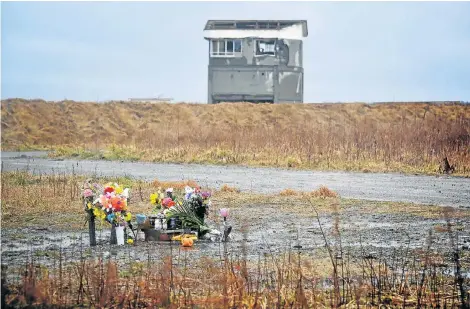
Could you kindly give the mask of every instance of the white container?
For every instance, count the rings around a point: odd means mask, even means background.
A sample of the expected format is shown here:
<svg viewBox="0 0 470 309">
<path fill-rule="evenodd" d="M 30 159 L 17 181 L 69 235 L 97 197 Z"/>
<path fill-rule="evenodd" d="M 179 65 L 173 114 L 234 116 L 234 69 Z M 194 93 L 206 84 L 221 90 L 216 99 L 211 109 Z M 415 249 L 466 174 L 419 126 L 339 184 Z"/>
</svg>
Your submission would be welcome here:
<svg viewBox="0 0 470 309">
<path fill-rule="evenodd" d="M 124 245 L 124 227 L 122 226 L 118 226 L 114 229 L 116 229 L 116 233 L 117 243 L 119 245 Z"/>
<path fill-rule="evenodd" d="M 155 226 L 155 229 L 162 230 L 166 230 L 166 220 L 164 219 L 157 219 Z"/>
</svg>

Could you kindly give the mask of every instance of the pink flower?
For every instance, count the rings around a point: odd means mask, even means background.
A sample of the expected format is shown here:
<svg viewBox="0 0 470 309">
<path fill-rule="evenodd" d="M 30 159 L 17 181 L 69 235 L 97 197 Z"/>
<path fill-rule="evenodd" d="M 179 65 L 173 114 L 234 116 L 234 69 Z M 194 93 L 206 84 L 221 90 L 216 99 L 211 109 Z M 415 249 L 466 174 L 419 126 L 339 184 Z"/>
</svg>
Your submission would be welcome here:
<svg viewBox="0 0 470 309">
<path fill-rule="evenodd" d="M 101 195 L 100 198 L 100 202 L 103 206 L 107 205 L 108 201 L 107 197 L 103 195 Z"/>
<path fill-rule="evenodd" d="M 169 207 L 170 202 L 172 202 L 172 199 L 168 197 L 164 198 L 162 201 L 162 205 L 165 207 Z"/>
<path fill-rule="evenodd" d="M 228 217 L 229 211 L 230 210 L 226 208 L 222 208 L 221 210 L 220 208 L 220 215 L 223 217 Z"/>
<path fill-rule="evenodd" d="M 85 197 L 88 197 L 93 196 L 93 191 L 90 189 L 85 189 L 83 193 L 84 198 Z"/>
</svg>

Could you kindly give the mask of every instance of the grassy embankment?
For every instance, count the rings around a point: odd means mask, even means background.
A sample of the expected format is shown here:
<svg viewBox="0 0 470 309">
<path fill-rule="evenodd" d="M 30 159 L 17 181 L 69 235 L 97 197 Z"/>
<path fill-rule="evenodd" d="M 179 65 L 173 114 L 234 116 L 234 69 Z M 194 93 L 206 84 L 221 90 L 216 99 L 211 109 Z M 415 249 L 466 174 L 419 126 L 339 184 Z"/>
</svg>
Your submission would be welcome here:
<svg viewBox="0 0 470 309">
<path fill-rule="evenodd" d="M 341 229 L 335 224 L 332 231 L 324 231 L 329 244 L 324 249 L 327 258 L 323 260 L 312 260 L 306 252 L 295 251 L 267 254 L 256 263 L 248 262 L 245 258 L 226 253 L 221 257 L 193 259 L 189 250 L 175 250 L 163 260 L 136 261 L 130 257 L 124 265 L 112 259 L 90 259 L 88 254 L 72 252 L 82 258 L 74 262 L 68 260 L 66 252 L 61 251 L 49 257 L 31 255 L 31 264 L 17 268 L 11 267 L 3 269 L 2 275 L 8 272 L 21 274 L 16 282 L 6 281 L 2 289 L 7 292 L 6 302 L 16 308 L 59 305 L 63 307 L 80 304 L 97 308 L 107 307 L 212 308 L 376 308 L 381 304 L 416 307 L 423 306 L 458 307 L 462 300 L 457 273 L 446 273 L 445 268 L 455 264 L 454 256 L 444 256 L 432 250 L 432 236 L 427 240 L 426 247 L 416 251 L 405 249 L 386 255 L 368 255 L 354 258 L 341 249 Z M 62 175 L 34 176 L 25 172 L 2 173 L 2 228 L 26 226 L 46 226 L 54 230 L 83 228 L 84 215 L 79 196 L 84 176 Z M 252 203 L 277 205 L 278 211 L 316 217 L 315 213 L 302 202 L 307 196 L 322 216 L 358 204 L 362 201 L 343 200 L 325 187 L 306 193 L 285 189 L 274 195 L 265 196 L 242 193 L 235 189 L 225 186 L 214 194 L 213 200 L 216 208 L 228 206 L 234 209 L 242 209 L 249 215 Z M 192 181 L 167 183 L 138 181 L 128 178 L 105 178 L 99 182 L 116 181 L 133 189 L 132 208 L 136 213 L 149 211 L 148 195 L 158 186 L 182 189 L 185 184 L 195 185 Z M 382 203 L 368 202 L 363 211 L 384 212 L 405 212 L 424 218 L 442 215 L 442 208 L 396 203 Z M 449 224 L 441 227 L 440 232 L 452 234 L 452 219 L 469 214 L 463 210 L 454 210 L 448 214 Z M 46 259 L 50 259 L 55 267 L 40 265 Z"/>
<path fill-rule="evenodd" d="M 421 103 L 399 104 L 317 104 L 287 105 L 250 104 L 246 103 L 210 105 L 204 104 L 150 104 L 119 102 L 100 104 L 89 102 L 53 102 L 11 100 L 2 102 L 2 150 L 53 149 L 52 156 L 118 160 L 138 160 L 158 162 L 177 162 L 286 167 L 307 169 L 418 173 L 435 174 L 443 157 L 447 156 L 451 164 L 456 166 L 454 175 L 470 176 L 470 105 L 460 104 L 431 104 Z"/>
</svg>

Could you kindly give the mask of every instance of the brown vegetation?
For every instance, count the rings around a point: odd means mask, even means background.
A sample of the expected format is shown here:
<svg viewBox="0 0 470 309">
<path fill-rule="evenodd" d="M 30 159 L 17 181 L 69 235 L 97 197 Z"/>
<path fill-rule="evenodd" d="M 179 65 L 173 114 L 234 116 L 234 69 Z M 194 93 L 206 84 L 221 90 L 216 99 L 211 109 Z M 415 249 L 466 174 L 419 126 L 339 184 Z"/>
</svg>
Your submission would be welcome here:
<svg viewBox="0 0 470 309">
<path fill-rule="evenodd" d="M 283 190 L 278 194 L 281 196 L 305 196 L 319 198 L 325 199 L 326 198 L 338 198 L 339 196 L 336 192 L 332 190 L 327 187 L 322 185 L 317 189 L 314 190 L 310 192 L 301 192 L 291 189 L 288 188 Z"/>
<path fill-rule="evenodd" d="M 279 194 L 281 196 L 294 196 L 299 194 L 300 193 L 292 189 L 287 188 L 287 189 L 282 190 Z"/>
<path fill-rule="evenodd" d="M 338 267 L 342 268 L 341 276 L 325 277 L 324 272 L 331 273 L 331 267 L 295 252 L 265 256 L 252 266 L 243 258 L 231 258 L 226 254 L 219 260 L 204 257 L 196 260 L 190 258 L 190 250 L 173 250 L 174 255 L 159 261 L 128 261 L 123 266 L 112 260 L 82 258 L 77 262 L 69 262 L 64 253 L 54 258 L 56 267 L 42 267 L 33 261 L 17 270 L 21 275 L 17 283 L 4 286 L 5 304 L 13 308 L 53 307 L 132 308 L 322 308 L 465 308 L 465 295 L 462 302 L 459 298 L 453 278 L 442 269 L 442 257 L 426 251 L 401 257 L 396 255 L 393 266 L 380 256 L 363 256 L 357 261 L 352 261 L 348 255 L 338 259 Z"/>
<path fill-rule="evenodd" d="M 8 100 L 2 102 L 2 149 L 55 148 L 58 155 L 119 159 L 145 160 L 159 162 L 183 162 L 262 165 L 301 168 L 373 171 L 393 171 L 434 173 L 438 171 L 440 161 L 446 156 L 455 167 L 455 174 L 470 175 L 470 105 L 454 103 L 444 104 L 413 103 L 407 104 L 259 104 L 240 103 L 234 104 L 153 104 L 118 102 L 104 104 L 76 102 L 55 102 Z"/>
<path fill-rule="evenodd" d="M 224 184 L 220 189 L 221 192 L 232 193 L 238 193 L 241 191 L 237 188 L 228 186 L 227 184 Z"/>
<path fill-rule="evenodd" d="M 170 188 L 179 189 L 183 189 L 187 186 L 193 187 L 199 187 L 198 183 L 192 180 L 182 181 L 161 181 L 157 179 L 155 179 L 152 183 L 153 187 L 157 187 L 156 188 L 160 187 L 163 189 Z"/>
<path fill-rule="evenodd" d="M 320 186 L 320 188 L 311 192 L 311 195 L 314 197 L 327 198 L 334 198 L 338 197 L 338 194 L 334 191 L 330 189 L 325 186 Z"/>
</svg>

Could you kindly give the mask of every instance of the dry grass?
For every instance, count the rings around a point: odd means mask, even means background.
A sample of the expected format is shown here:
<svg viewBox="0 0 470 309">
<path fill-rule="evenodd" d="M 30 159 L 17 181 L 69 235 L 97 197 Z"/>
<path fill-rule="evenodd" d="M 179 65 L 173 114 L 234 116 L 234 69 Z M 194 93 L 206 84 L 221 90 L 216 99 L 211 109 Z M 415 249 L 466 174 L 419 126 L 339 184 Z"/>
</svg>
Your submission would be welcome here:
<svg viewBox="0 0 470 309">
<path fill-rule="evenodd" d="M 324 198 L 337 198 L 338 196 L 338 194 L 334 191 L 330 189 L 325 186 L 320 186 L 320 188 L 311 192 L 311 196 L 315 197 Z"/>
<path fill-rule="evenodd" d="M 301 192 L 291 189 L 288 188 L 283 190 L 278 194 L 281 196 L 306 196 L 325 199 L 326 198 L 338 198 L 339 196 L 336 192 L 322 185 L 317 189 L 307 193 L 308 192 Z"/>
<path fill-rule="evenodd" d="M 162 189 L 171 188 L 178 190 L 181 190 L 188 186 L 195 188 L 196 187 L 200 187 L 200 185 L 196 182 L 192 180 L 182 181 L 161 181 L 157 179 L 156 178 L 153 182 L 152 180 L 152 186 L 156 188 L 161 187 Z"/>
<path fill-rule="evenodd" d="M 128 261 L 128 265 L 119 265 L 114 261 L 84 259 L 76 263 L 67 262 L 63 256 L 56 259 L 55 267 L 46 268 L 32 263 L 23 268 L 24 274 L 18 283 L 6 286 L 6 304 L 14 308 L 31 308 L 38 306 L 70 307 L 75 306 L 101 308 L 259 308 L 383 308 L 391 305 L 395 307 L 416 307 L 418 301 L 427 307 L 459 308 L 458 296 L 453 291 L 453 278 L 434 266 L 441 264 L 439 256 L 432 256 L 427 264 L 422 267 L 415 262 L 426 257 L 426 252 L 399 261 L 398 268 L 406 262 L 414 265 L 401 274 L 393 274 L 393 269 L 380 259 L 370 261 L 364 257 L 356 264 L 345 263 L 345 284 L 336 291 L 332 285 L 332 278 L 321 274 L 332 267 L 327 262 L 314 261 L 295 252 L 289 252 L 281 255 L 263 257 L 257 265 L 249 265 L 245 259 L 229 258 L 226 254 L 221 261 L 205 258 L 194 260 L 189 258 L 190 252 L 177 253 L 179 263 L 170 255 L 158 263 Z M 420 278 L 419 270 L 428 268 L 435 271 L 425 275 L 425 285 L 416 284 Z"/>
<path fill-rule="evenodd" d="M 221 192 L 230 193 L 240 193 L 240 189 L 233 187 L 231 187 L 226 184 L 224 184 L 220 189 L 219 191 Z"/>
<path fill-rule="evenodd" d="M 260 104 L 153 104 L 118 102 L 104 104 L 76 102 L 53 102 L 10 100 L 2 102 L 2 149 L 54 148 L 56 156 L 78 156 L 84 158 L 94 158 L 140 160 L 160 162 L 179 162 L 251 165 L 333 170 L 378 171 L 390 171 L 435 173 L 442 158 L 447 156 L 456 169 L 454 174 L 470 176 L 470 105 L 460 104 L 429 104 L 425 103 L 401 104 Z M 113 117 L 107 116 L 112 111 Z"/>
<path fill-rule="evenodd" d="M 287 189 L 282 190 L 279 194 L 281 196 L 293 196 L 298 195 L 301 193 L 292 189 L 287 188 Z"/>
</svg>

